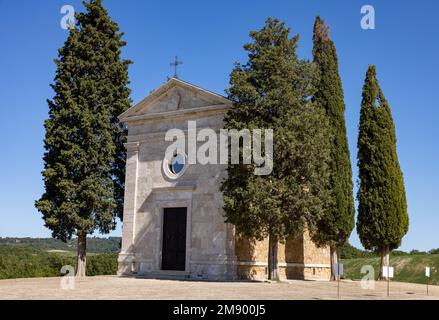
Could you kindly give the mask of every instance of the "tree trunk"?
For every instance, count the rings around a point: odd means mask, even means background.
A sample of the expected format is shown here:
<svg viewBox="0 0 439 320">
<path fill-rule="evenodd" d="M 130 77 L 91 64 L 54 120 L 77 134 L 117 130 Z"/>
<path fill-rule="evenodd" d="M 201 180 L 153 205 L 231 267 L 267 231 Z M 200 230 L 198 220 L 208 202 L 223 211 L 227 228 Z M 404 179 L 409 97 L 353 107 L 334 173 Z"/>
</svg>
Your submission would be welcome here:
<svg viewBox="0 0 439 320">
<path fill-rule="evenodd" d="M 85 277 L 86 275 L 86 234 L 80 234 L 78 235 L 77 256 L 77 266 L 76 277 Z"/>
<path fill-rule="evenodd" d="M 380 266 L 381 266 L 380 270 L 380 274 L 379 279 L 382 280 L 387 280 L 387 278 L 383 273 L 383 267 L 387 267 L 391 264 L 389 263 L 390 257 L 390 251 L 389 246 L 384 246 L 386 247 L 381 248 L 381 262 Z"/>
<path fill-rule="evenodd" d="M 272 234 L 270 234 L 269 237 L 269 242 L 268 263 L 268 279 L 270 280 L 277 281 L 279 280 L 278 267 L 278 238 Z"/>
<path fill-rule="evenodd" d="M 330 255 L 331 271 L 331 275 L 330 280 L 333 281 L 337 280 L 336 273 L 337 270 L 335 270 L 336 267 L 339 262 L 338 255 L 338 248 L 334 246 L 331 246 L 330 249 Z"/>
</svg>

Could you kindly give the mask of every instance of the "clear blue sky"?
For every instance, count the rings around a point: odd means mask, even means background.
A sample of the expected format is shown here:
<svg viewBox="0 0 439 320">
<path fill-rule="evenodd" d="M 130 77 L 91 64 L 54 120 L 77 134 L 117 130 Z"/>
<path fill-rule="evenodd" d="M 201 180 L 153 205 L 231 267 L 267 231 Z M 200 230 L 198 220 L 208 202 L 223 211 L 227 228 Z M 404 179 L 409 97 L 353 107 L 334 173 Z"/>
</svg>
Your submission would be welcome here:
<svg viewBox="0 0 439 320">
<path fill-rule="evenodd" d="M 245 61 L 246 55 L 241 46 L 248 40 L 249 31 L 259 29 L 269 15 L 284 20 L 294 33 L 300 34 L 299 55 L 304 58 L 311 58 L 313 21 L 316 15 L 324 17 L 331 27 L 331 33 L 338 50 L 341 75 L 345 93 L 347 126 L 355 180 L 357 176 L 356 155 L 356 144 L 362 85 L 368 64 L 376 64 L 381 85 L 392 108 L 397 131 L 399 159 L 405 178 L 410 218 L 410 230 L 403 241 L 402 250 L 439 248 L 439 192 L 436 184 L 439 180 L 438 117 L 439 32 L 437 26 L 438 0 L 404 1 L 395 0 L 375 1 L 338 0 L 232 1 L 162 1 L 108 0 L 104 3 L 113 19 L 118 22 L 128 44 L 123 51 L 124 56 L 135 62 L 130 68 L 132 96 L 135 103 L 163 83 L 167 75 L 173 75 L 169 64 L 177 53 L 184 62 L 180 69 L 180 78 L 210 90 L 222 93 L 228 85 L 228 78 L 234 61 Z M 49 86 L 53 79 L 55 70 L 54 60 L 68 33 L 60 27 L 60 8 L 66 4 L 73 5 L 78 12 L 84 10 L 80 0 L 51 0 L 39 1 L 19 0 L 0 0 L 0 38 L 2 42 L 0 54 L 0 137 L 2 152 L 0 158 L 0 236 L 22 236 L 41 237 L 50 236 L 50 232 L 44 228 L 41 216 L 33 206 L 44 190 L 41 176 L 44 132 L 43 123 L 47 116 L 48 108 L 45 100 L 54 96 Z M 376 30 L 362 30 L 360 8 L 365 4 L 374 5 L 376 12 Z M 351 241 L 354 245 L 361 246 L 354 231 Z M 121 235 L 119 227 L 112 235 Z"/>
</svg>

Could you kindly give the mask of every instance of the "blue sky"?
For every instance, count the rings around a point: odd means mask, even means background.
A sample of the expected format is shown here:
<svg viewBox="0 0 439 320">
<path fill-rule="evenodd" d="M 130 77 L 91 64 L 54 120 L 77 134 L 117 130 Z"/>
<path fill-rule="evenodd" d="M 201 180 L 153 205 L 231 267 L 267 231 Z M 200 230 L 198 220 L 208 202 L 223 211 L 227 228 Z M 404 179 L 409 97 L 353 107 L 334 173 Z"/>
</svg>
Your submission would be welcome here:
<svg viewBox="0 0 439 320">
<path fill-rule="evenodd" d="M 401 249 L 408 250 L 415 248 L 425 250 L 439 246 L 439 192 L 436 184 L 439 179 L 438 161 L 439 113 L 437 106 L 439 59 L 439 36 L 436 23 L 439 4 L 436 0 L 404 1 L 341 0 L 231 1 L 169 1 L 103 0 L 112 18 L 118 22 L 128 44 L 123 51 L 123 56 L 135 62 L 130 68 L 130 75 L 133 101 L 137 102 L 165 81 L 166 76 L 174 74 L 169 64 L 177 53 L 184 62 L 179 73 L 181 79 L 222 94 L 228 86 L 229 74 L 235 61 L 245 61 L 246 55 L 241 46 L 249 40 L 248 33 L 261 27 L 267 17 L 272 16 L 285 21 L 300 38 L 298 53 L 303 58 L 311 59 L 313 23 L 316 15 L 321 15 L 331 27 L 331 35 L 338 49 L 340 69 L 345 93 L 347 127 L 355 180 L 357 176 L 356 155 L 356 144 L 362 85 L 368 64 L 376 64 L 381 85 L 392 109 L 397 132 L 399 157 L 405 179 L 410 219 L 410 229 L 403 241 Z M 33 206 L 44 190 L 41 176 L 44 132 L 43 123 L 47 116 L 48 108 L 45 100 L 54 96 L 49 86 L 53 79 L 55 70 L 54 60 L 68 33 L 60 27 L 62 5 L 70 4 L 78 11 L 84 10 L 81 1 L 65 0 L 30 1 L 26 0 L 0 0 L 0 36 L 2 43 L 0 54 L 0 138 L 2 150 L 0 161 L 0 237 L 12 236 L 50 237 L 50 231 L 44 228 L 41 216 Z M 366 4 L 373 5 L 376 11 L 376 30 L 364 30 L 360 28 L 361 7 Z M 355 245 L 361 245 L 354 231 L 350 241 Z M 111 235 L 120 235 L 120 227 Z"/>
</svg>

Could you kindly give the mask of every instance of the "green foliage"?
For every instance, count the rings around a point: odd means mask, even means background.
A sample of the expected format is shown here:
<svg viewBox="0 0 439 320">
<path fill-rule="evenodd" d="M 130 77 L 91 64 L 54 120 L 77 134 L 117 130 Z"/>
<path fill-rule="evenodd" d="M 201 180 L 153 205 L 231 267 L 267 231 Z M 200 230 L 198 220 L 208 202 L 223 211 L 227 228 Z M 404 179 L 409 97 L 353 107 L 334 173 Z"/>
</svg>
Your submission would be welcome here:
<svg viewBox="0 0 439 320">
<path fill-rule="evenodd" d="M 76 239 L 72 239 L 65 242 L 57 239 L 49 238 L 0 238 L 0 245 L 6 245 L 16 247 L 25 247 L 33 249 L 45 251 L 52 250 L 76 251 L 77 247 L 77 243 Z M 121 238 L 119 237 L 100 238 L 96 237 L 89 237 L 87 240 L 87 246 L 88 252 L 95 253 L 116 253 L 120 251 L 121 243 Z"/>
<path fill-rule="evenodd" d="M 37 250 L 27 247 L 13 247 L 9 245 L 0 245 L 0 279 L 28 278 L 33 277 L 57 277 L 62 275 L 60 272 L 61 268 L 66 265 L 75 266 L 75 255 L 70 253 L 54 253 Z M 117 254 L 114 253 L 110 254 L 92 254 L 88 256 L 87 275 L 91 276 L 100 275 L 115 275 L 117 272 Z"/>
<path fill-rule="evenodd" d="M 343 259 L 348 259 L 361 258 L 372 257 L 376 256 L 376 254 L 372 252 L 359 249 L 353 246 L 348 243 L 343 244 L 345 245 L 340 246 L 339 250 L 340 258 Z"/>
<path fill-rule="evenodd" d="M 314 43 L 313 52 L 314 62 L 318 67 L 320 76 L 316 85 L 317 90 L 314 96 L 315 102 L 325 110 L 329 121 L 330 135 L 331 139 L 330 146 L 330 161 L 329 165 L 330 179 L 328 187 L 331 197 L 331 201 L 327 203 L 328 207 L 323 218 L 319 222 L 318 227 L 319 231 L 315 235 L 314 240 L 319 244 L 324 244 L 336 247 L 346 243 L 355 225 L 354 217 L 355 213 L 353 193 L 352 173 L 349 149 L 346 132 L 344 95 L 341 80 L 338 69 L 338 60 L 335 46 L 329 35 L 329 28 L 318 16 L 315 22 L 313 39 Z"/>
<path fill-rule="evenodd" d="M 353 246 L 348 243 L 340 247 L 340 257 L 343 259 L 353 259 L 360 258 L 377 257 L 379 256 L 379 252 L 361 250 Z M 439 249 L 435 249 L 428 251 L 430 252 L 420 251 L 415 249 L 408 252 L 397 250 L 393 250 L 391 255 L 394 257 L 416 255 L 438 254 Z"/>
<path fill-rule="evenodd" d="M 391 249 L 397 248 L 400 244 L 403 237 L 408 230 L 409 218 L 408 220 L 406 197 L 403 176 L 399 165 L 396 147 L 396 136 L 390 108 L 379 85 L 376 75 L 376 70 L 374 66 L 370 66 L 367 72 L 363 92 L 360 120 L 358 144 L 358 160 L 360 185 L 357 197 L 359 202 L 357 228 L 363 246 L 370 250 L 381 250 L 387 246 Z"/>
<path fill-rule="evenodd" d="M 87 11 L 76 15 L 77 25 L 69 31 L 69 35 L 55 62 L 57 66 L 55 82 L 52 86 L 55 92 L 54 99 L 49 101 L 49 117 L 45 122 L 46 133 L 43 176 L 45 185 L 45 192 L 35 205 L 43 215 L 45 226 L 52 230 L 53 237 L 66 241 L 74 235 L 82 235 L 91 234 L 96 229 L 105 234 L 115 228 L 115 217 L 121 216 L 124 179 L 124 161 L 125 155 L 122 143 L 125 130 L 116 117 L 130 106 L 128 71 L 129 60 L 121 60 L 121 49 L 125 44 L 121 39 L 122 35 L 117 24 L 113 22 L 99 0 L 93 0 L 89 3 L 84 2 Z"/>
<path fill-rule="evenodd" d="M 394 278 L 391 279 L 395 281 L 425 284 L 428 279 L 425 275 L 425 267 L 428 266 L 431 268 L 431 276 L 429 282 L 430 284 L 439 285 L 439 255 L 424 255 L 420 254 L 416 255 L 412 255 L 394 256 L 393 251 L 390 260 L 390 264 L 394 269 Z M 361 274 L 361 268 L 366 265 L 370 265 L 374 267 L 376 279 L 378 277 L 380 266 L 380 257 L 373 257 L 371 258 L 349 259 L 341 260 L 344 265 L 345 278 L 348 279 L 358 280 L 363 278 L 366 274 Z"/>
<path fill-rule="evenodd" d="M 299 59 L 296 53 L 298 36 L 289 38 L 290 29 L 286 28 L 285 24 L 270 18 L 261 30 L 249 33 L 253 41 L 244 45 L 244 49 L 248 52 L 248 62 L 243 65 L 237 63 L 231 74 L 230 80 L 231 86 L 228 91 L 229 98 L 234 102 L 233 107 L 227 115 L 225 120 L 227 129 L 273 129 L 274 137 L 273 171 L 270 175 L 258 176 L 254 174 L 254 164 L 250 165 L 241 164 L 228 166 L 228 177 L 222 184 L 224 199 L 224 207 L 227 221 L 235 225 L 238 232 L 252 239 L 261 240 L 272 234 L 280 240 L 301 234 L 306 226 L 312 233 L 315 229 L 316 221 L 322 216 L 324 205 L 327 201 L 327 191 L 325 187 L 328 179 L 327 161 L 329 157 L 327 127 L 327 121 L 323 110 L 309 100 L 314 93 L 313 85 L 316 75 L 316 68 L 310 63 Z"/>
<path fill-rule="evenodd" d="M 397 250 L 393 250 L 392 252 L 392 256 L 396 257 L 397 256 L 406 256 L 412 254 L 410 251 L 410 253 L 404 252 L 406 251 Z"/>
<path fill-rule="evenodd" d="M 412 250 L 408 253 L 411 255 L 424 255 L 428 253 L 424 251 L 420 251 L 415 249 L 413 250 Z"/>
<path fill-rule="evenodd" d="M 118 255 L 114 253 L 104 253 L 106 254 L 90 255 L 87 259 L 87 271 L 86 269 L 87 276 L 104 275 L 113 275 L 117 274 L 117 270 L 118 266 L 117 259 Z"/>
</svg>

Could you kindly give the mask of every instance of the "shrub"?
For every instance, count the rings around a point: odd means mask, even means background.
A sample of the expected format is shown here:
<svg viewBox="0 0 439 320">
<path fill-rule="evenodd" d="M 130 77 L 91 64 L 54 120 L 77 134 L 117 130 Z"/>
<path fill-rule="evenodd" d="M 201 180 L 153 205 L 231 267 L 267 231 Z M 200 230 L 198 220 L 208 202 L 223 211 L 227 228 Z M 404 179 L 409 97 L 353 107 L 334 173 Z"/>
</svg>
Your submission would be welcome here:
<svg viewBox="0 0 439 320">
<path fill-rule="evenodd" d="M 103 275 L 115 275 L 117 272 L 117 254 L 111 253 L 113 254 L 102 254 L 90 255 L 87 260 L 87 269 L 86 271 L 88 276 Z"/>
</svg>

